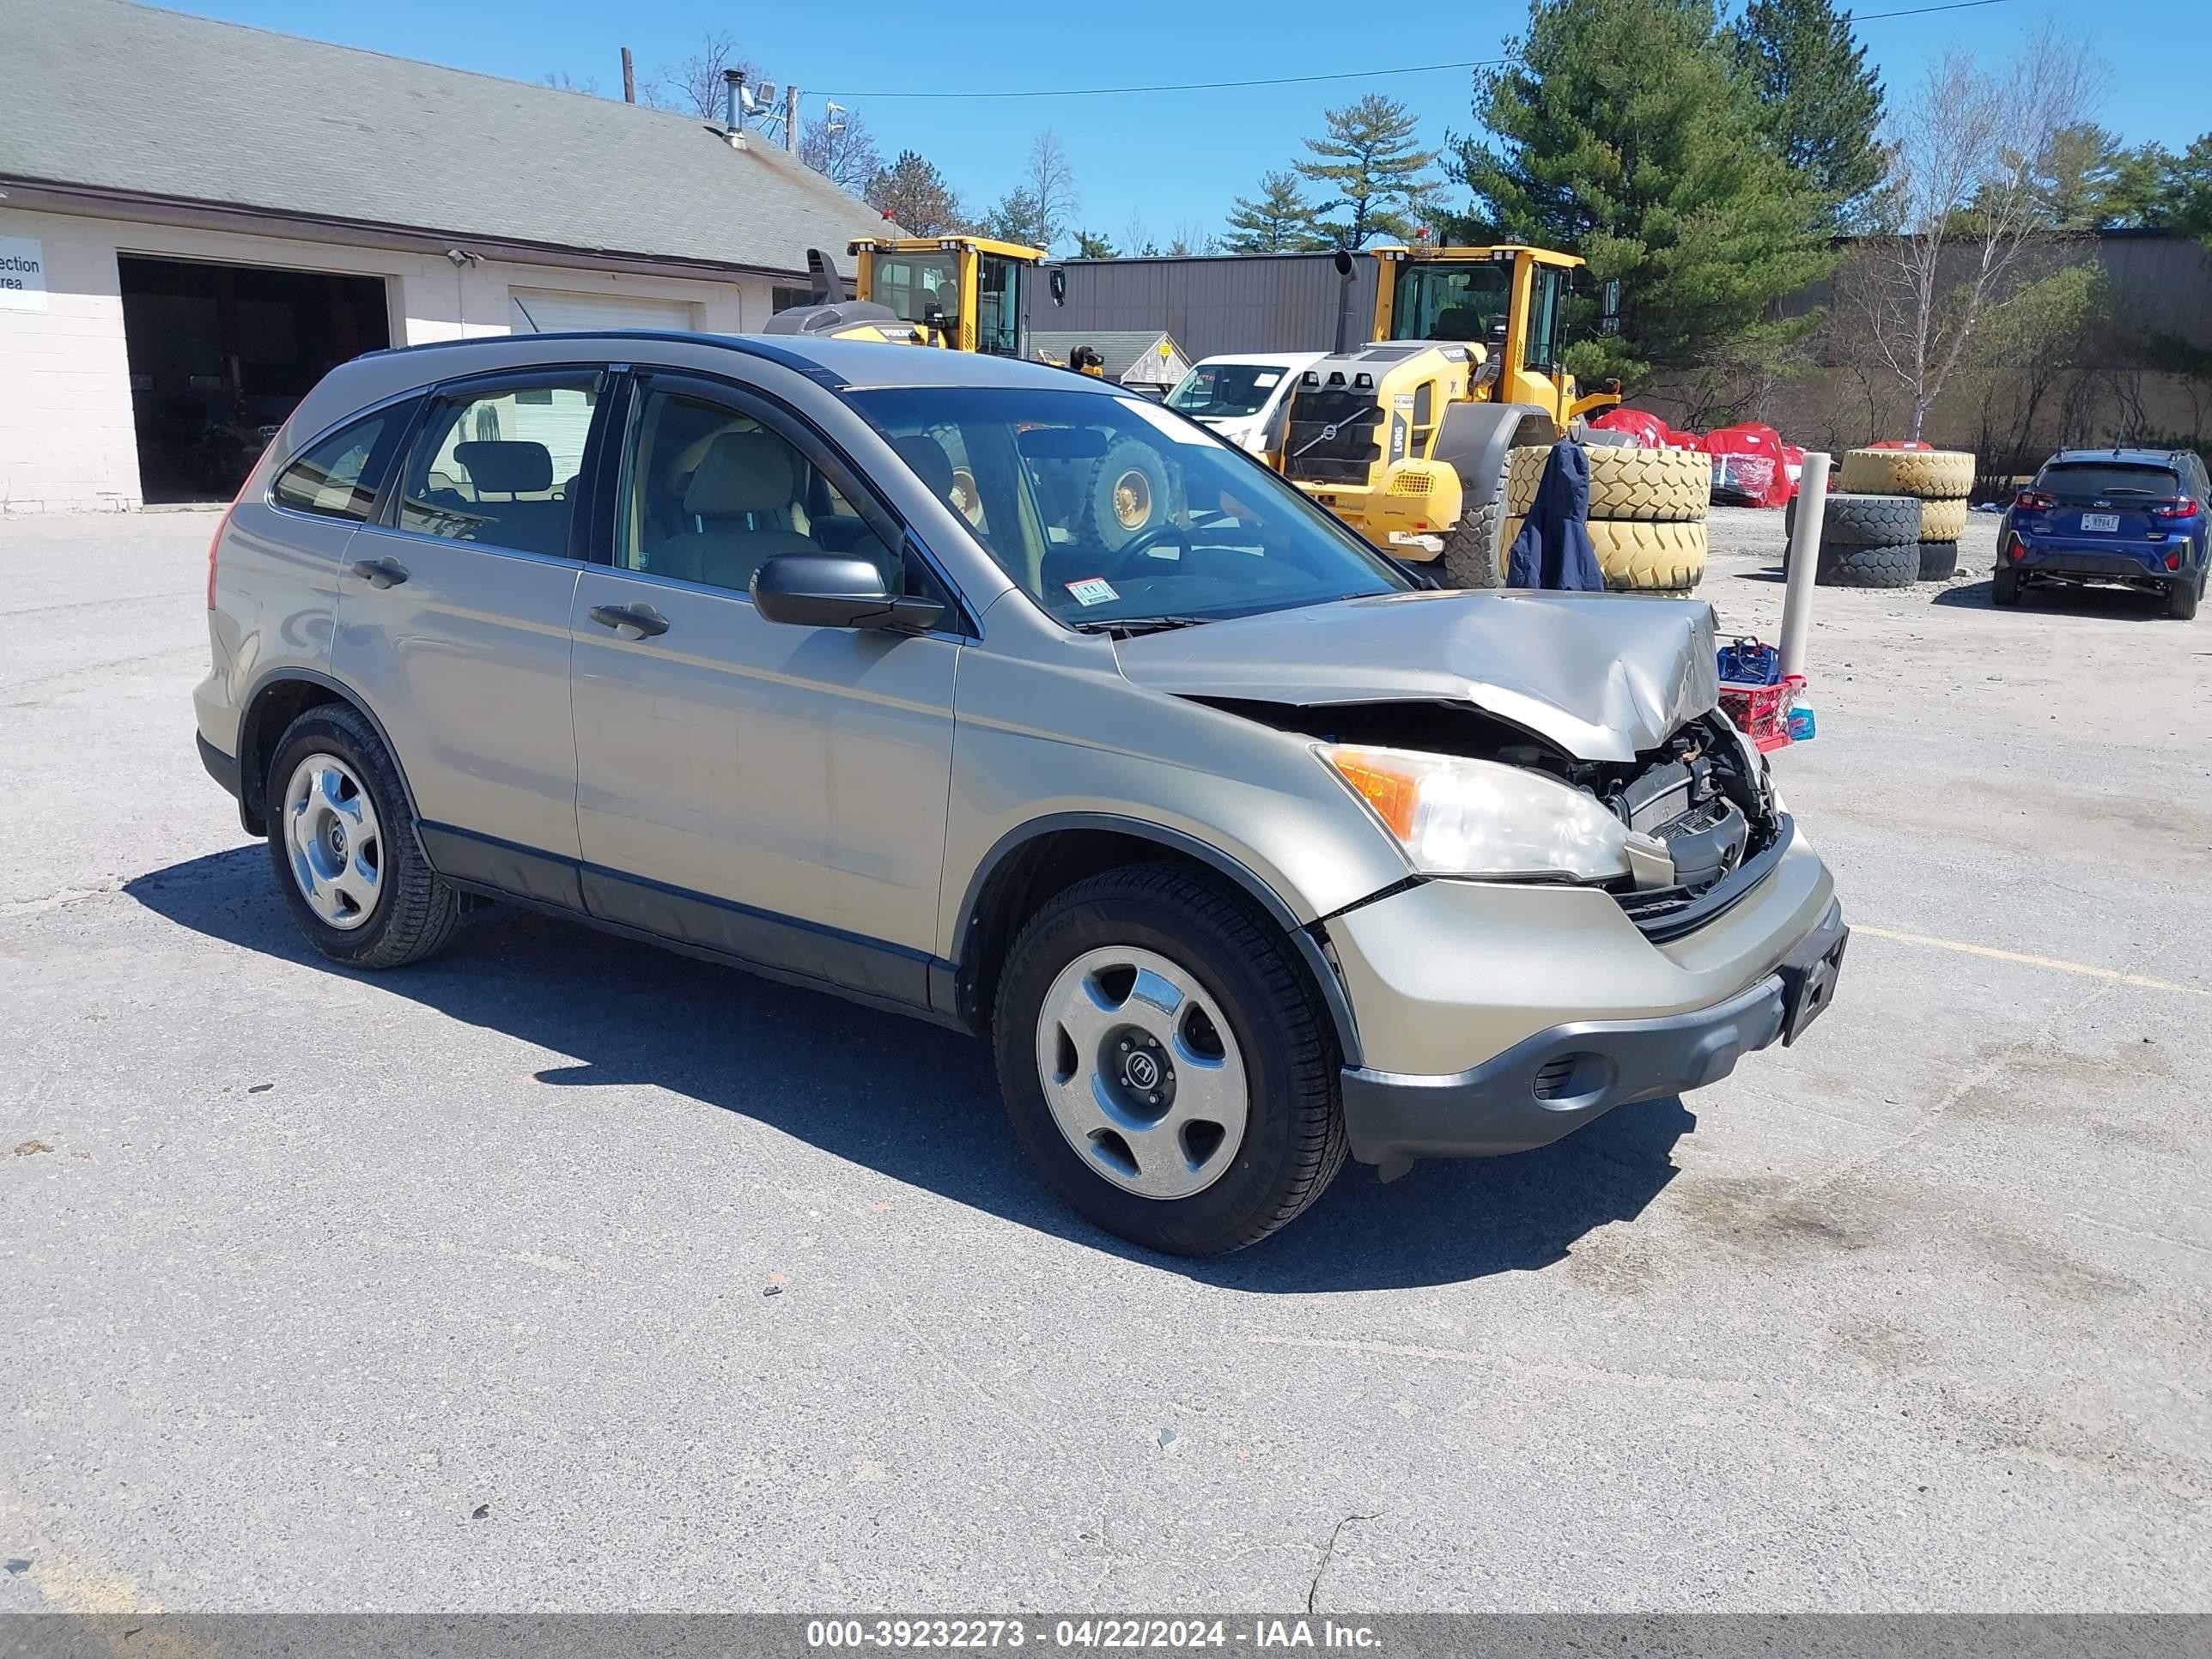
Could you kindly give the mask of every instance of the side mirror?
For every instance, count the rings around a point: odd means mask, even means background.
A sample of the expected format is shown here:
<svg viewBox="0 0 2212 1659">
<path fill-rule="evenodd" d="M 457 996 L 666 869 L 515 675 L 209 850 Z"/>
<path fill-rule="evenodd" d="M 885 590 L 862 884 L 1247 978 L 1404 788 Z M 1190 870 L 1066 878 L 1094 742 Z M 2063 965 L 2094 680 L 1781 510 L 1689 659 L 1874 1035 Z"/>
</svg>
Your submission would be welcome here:
<svg viewBox="0 0 2212 1659">
<path fill-rule="evenodd" d="M 1054 305 L 1064 305 L 1066 293 L 1066 280 L 1064 268 L 1055 267 L 1049 273 L 1048 286 L 1051 297 Z"/>
<path fill-rule="evenodd" d="M 767 621 L 805 626 L 902 630 L 927 629 L 942 617 L 944 607 L 934 600 L 892 596 L 878 568 L 868 559 L 841 555 L 788 554 L 769 558 L 754 573 L 748 590 L 757 611 Z"/>
</svg>

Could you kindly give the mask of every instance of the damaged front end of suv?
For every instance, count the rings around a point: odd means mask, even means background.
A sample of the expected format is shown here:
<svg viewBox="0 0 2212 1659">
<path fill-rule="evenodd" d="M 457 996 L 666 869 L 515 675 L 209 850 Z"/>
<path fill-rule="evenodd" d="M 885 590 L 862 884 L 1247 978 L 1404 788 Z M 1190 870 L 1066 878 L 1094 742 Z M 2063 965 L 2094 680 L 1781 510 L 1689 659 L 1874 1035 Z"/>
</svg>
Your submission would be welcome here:
<svg viewBox="0 0 2212 1659">
<path fill-rule="evenodd" d="M 1415 1157 L 1506 1153 L 1547 1143 L 1614 1106 L 1717 1082 L 1746 1053 L 1794 1037 L 1828 1002 L 1847 935 L 1828 873 L 1781 806 L 1765 761 L 1719 710 L 1710 608 L 1623 597 L 1434 593 L 1352 602 L 1126 641 L 1121 670 L 1138 682 L 1306 740 L 1404 856 L 1406 878 L 1334 909 L 1318 921 L 1358 1020 L 1362 1062 L 1346 1070 L 1344 1102 L 1353 1155 L 1396 1174 Z"/>
</svg>

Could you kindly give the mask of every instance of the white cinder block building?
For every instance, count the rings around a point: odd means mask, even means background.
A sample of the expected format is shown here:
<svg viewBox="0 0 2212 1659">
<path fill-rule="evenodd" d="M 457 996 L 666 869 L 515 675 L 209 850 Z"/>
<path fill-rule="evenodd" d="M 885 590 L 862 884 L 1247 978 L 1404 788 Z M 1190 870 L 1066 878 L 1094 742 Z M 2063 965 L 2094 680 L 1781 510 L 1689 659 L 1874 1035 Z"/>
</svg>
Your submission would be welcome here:
<svg viewBox="0 0 2212 1659">
<path fill-rule="evenodd" d="M 128 509 L 149 503 L 228 499 L 263 439 L 329 366 L 366 349 L 487 333 L 612 326 L 747 331 L 803 295 L 810 246 L 840 257 L 851 238 L 883 232 L 878 216 L 757 133 L 735 146 L 716 123 L 107 0 L 0 8 L 0 512 Z"/>
</svg>

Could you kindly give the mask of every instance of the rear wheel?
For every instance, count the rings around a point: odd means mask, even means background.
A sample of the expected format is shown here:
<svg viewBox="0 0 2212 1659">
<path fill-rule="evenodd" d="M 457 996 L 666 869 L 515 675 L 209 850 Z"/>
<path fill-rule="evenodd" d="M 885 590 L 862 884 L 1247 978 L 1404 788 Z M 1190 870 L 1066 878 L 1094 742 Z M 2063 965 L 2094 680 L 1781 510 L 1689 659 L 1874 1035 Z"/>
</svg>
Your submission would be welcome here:
<svg viewBox="0 0 2212 1659">
<path fill-rule="evenodd" d="M 1143 1247 L 1188 1256 L 1222 1255 L 1255 1243 L 1291 1221 L 1320 1195 L 1346 1157 L 1334 1028 L 1281 932 L 1225 884 L 1181 866 L 1158 863 L 1107 872 L 1054 896 L 1024 927 L 1009 955 L 999 989 L 992 1030 L 1002 1091 L 1014 1133 L 1055 1193 L 1095 1224 Z"/>
<path fill-rule="evenodd" d="M 2166 598 L 2167 616 L 2172 619 L 2186 621 L 2194 618 L 2197 611 L 2203 584 L 2201 580 L 2186 579 L 2168 587 Z"/>
<path fill-rule="evenodd" d="M 364 969 L 394 967 L 421 960 L 445 947 L 460 923 L 461 897 L 431 870 L 420 848 L 412 813 L 395 763 L 367 718 L 348 705 L 327 704 L 309 709 L 293 721 L 274 749 L 264 788 L 269 849 L 277 884 L 301 930 L 317 951 L 336 961 Z"/>
<path fill-rule="evenodd" d="M 2020 602 L 2021 578 L 2018 571 L 2009 568 L 2001 568 L 1993 574 L 1991 594 L 1992 603 L 1999 606 L 2014 606 Z"/>
</svg>

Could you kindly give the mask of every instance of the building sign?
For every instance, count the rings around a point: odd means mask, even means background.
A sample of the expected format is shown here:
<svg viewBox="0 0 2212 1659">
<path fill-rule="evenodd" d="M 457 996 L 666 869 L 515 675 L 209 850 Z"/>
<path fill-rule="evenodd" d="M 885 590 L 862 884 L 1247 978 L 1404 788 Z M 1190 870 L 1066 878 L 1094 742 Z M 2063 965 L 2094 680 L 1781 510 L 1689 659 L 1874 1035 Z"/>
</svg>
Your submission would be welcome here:
<svg viewBox="0 0 2212 1659">
<path fill-rule="evenodd" d="M 44 312 L 47 310 L 47 292 L 41 241 L 32 239 L 0 236 L 0 310 Z"/>
</svg>

